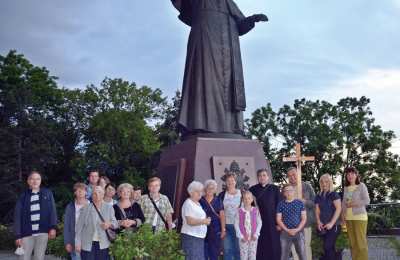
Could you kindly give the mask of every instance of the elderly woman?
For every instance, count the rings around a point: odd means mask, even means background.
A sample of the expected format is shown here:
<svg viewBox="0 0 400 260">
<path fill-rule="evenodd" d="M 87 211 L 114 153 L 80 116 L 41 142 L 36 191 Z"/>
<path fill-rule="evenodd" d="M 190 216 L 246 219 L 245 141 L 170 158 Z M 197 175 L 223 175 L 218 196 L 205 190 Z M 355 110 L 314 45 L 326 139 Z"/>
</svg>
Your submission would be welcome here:
<svg viewBox="0 0 400 260">
<path fill-rule="evenodd" d="M 236 188 L 236 179 L 235 174 L 229 173 L 225 175 L 225 183 L 226 187 L 225 191 L 221 192 L 218 196 L 223 203 L 225 217 L 226 221 L 225 225 L 226 233 L 224 240 L 224 259 L 229 260 L 240 260 L 239 242 L 236 234 L 234 225 L 237 212 L 237 210 L 240 206 L 241 194 L 240 190 Z"/>
<path fill-rule="evenodd" d="M 182 218 L 183 224 L 181 230 L 182 247 L 185 254 L 185 260 L 205 260 L 204 249 L 204 239 L 207 233 L 207 227 L 211 222 L 211 218 L 207 217 L 206 213 L 201 206 L 200 201 L 203 191 L 203 184 L 196 181 L 194 181 L 189 184 L 187 190 L 190 196 L 184 203 L 182 207 Z"/>
<path fill-rule="evenodd" d="M 327 260 L 336 260 L 336 250 L 335 248 L 336 240 L 340 233 L 340 225 L 341 203 L 341 199 L 338 193 L 334 192 L 332 178 L 329 174 L 325 174 L 320 177 L 319 181 L 320 187 L 320 191 L 317 195 L 315 199 L 317 227 L 318 231 L 323 239 L 324 256 L 320 259 Z"/>
<path fill-rule="evenodd" d="M 64 218 L 64 233 L 63 231 L 64 239 L 65 250 L 69 253 L 72 260 L 80 260 L 81 258 L 79 253 L 75 252 L 75 236 L 76 224 L 79 218 L 79 216 L 83 208 L 88 205 L 89 201 L 86 198 L 86 194 L 87 186 L 83 183 L 75 183 L 73 187 L 74 195 L 75 199 L 66 206 Z"/>
<path fill-rule="evenodd" d="M 345 185 L 342 206 L 342 218 L 346 223 L 352 257 L 353 260 L 368 260 L 368 250 L 367 237 L 366 239 L 368 217 L 366 207 L 370 202 L 369 194 L 366 185 L 361 182 L 361 178 L 356 168 L 352 167 L 345 168 Z"/>
<path fill-rule="evenodd" d="M 200 203 L 203 209 L 206 213 L 207 217 L 211 218 L 211 224 L 207 228 L 207 234 L 205 240 L 205 258 L 212 260 L 217 260 L 220 254 L 221 250 L 221 240 L 225 237 L 226 233 L 225 224 L 225 217 L 223 204 L 221 199 L 215 195 L 217 191 L 217 181 L 210 179 L 204 183 L 205 196 L 201 197 Z"/>
<path fill-rule="evenodd" d="M 114 205 L 115 216 L 118 221 L 120 228 L 118 229 L 118 233 L 124 229 L 134 231 L 145 221 L 143 213 L 139 204 L 131 201 L 131 197 L 133 192 L 133 188 L 131 184 L 127 183 L 124 183 L 119 185 L 117 190 L 119 198 L 118 203 Z"/>
<path fill-rule="evenodd" d="M 111 244 L 106 232 L 107 229 L 114 229 L 118 228 L 118 223 L 115 216 L 113 207 L 103 202 L 104 196 L 104 189 L 100 186 L 93 187 L 92 202 L 86 207 L 82 211 L 78 219 L 76 230 L 76 236 L 75 247 L 76 251 L 81 253 L 82 260 L 110 260 L 108 249 Z"/>
</svg>

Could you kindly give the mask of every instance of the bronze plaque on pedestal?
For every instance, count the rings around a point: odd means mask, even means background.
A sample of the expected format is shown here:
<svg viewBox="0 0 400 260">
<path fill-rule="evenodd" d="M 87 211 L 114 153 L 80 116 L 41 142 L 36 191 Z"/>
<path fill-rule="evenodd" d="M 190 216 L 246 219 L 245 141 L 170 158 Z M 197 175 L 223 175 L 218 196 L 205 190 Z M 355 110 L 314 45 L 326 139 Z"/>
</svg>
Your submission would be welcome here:
<svg viewBox="0 0 400 260">
<path fill-rule="evenodd" d="M 254 157 L 227 156 L 212 156 L 212 169 L 213 179 L 217 180 L 218 186 L 218 192 L 221 192 L 224 188 L 225 175 L 228 173 L 232 173 L 236 176 L 237 186 L 238 189 L 247 189 L 256 184 L 257 182 L 256 170 L 255 168 Z"/>
</svg>

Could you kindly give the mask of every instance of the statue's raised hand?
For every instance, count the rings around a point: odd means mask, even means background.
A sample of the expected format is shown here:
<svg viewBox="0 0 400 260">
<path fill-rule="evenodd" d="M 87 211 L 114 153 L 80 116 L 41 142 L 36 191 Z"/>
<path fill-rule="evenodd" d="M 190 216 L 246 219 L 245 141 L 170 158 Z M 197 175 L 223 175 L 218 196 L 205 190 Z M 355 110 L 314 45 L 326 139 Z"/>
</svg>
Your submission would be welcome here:
<svg viewBox="0 0 400 260">
<path fill-rule="evenodd" d="M 254 22 L 266 22 L 268 21 L 268 17 L 264 14 L 254 14 L 256 15 L 252 15 L 252 18 Z"/>
</svg>

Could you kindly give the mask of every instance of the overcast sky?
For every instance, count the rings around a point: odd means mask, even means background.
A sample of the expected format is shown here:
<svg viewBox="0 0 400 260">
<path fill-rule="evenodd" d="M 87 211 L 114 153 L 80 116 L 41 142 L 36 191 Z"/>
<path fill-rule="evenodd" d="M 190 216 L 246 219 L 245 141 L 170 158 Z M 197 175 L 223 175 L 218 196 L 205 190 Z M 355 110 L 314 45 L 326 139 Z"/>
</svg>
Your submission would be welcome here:
<svg viewBox="0 0 400 260">
<path fill-rule="evenodd" d="M 237 4 L 246 15 L 263 12 L 271 19 L 268 23 L 258 24 L 255 29 L 241 39 L 248 107 L 247 116 L 257 108 L 269 102 L 276 108 L 293 103 L 294 98 L 322 99 L 335 102 L 344 97 L 365 95 L 371 99 L 371 107 L 378 122 L 387 130 L 392 129 L 400 138 L 400 32 L 400 0 L 367 1 L 363 0 L 334 0 L 326 1 L 304 0 L 236 0 Z M 58 76 L 60 85 L 72 88 L 77 87 L 82 88 L 91 83 L 97 84 L 105 77 L 119 77 L 144 85 L 160 88 L 168 97 L 181 87 L 187 39 L 189 28 L 178 20 L 176 11 L 168 0 L 117 0 L 113 1 L 51 0 L 1 0 L 0 5 L 0 54 L 4 55 L 12 48 L 23 54 L 35 65 L 46 66 L 54 76 Z M 396 140 L 393 151 L 400 154 L 400 139 Z"/>
</svg>

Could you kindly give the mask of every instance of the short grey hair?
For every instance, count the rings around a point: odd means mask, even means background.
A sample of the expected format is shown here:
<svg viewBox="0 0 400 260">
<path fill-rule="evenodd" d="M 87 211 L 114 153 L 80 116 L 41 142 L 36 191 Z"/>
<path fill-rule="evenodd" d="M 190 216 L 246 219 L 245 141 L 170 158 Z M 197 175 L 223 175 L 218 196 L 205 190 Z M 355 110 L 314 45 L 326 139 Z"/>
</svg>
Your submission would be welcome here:
<svg viewBox="0 0 400 260">
<path fill-rule="evenodd" d="M 195 191 L 198 190 L 202 190 L 204 189 L 204 185 L 200 182 L 196 181 L 193 181 L 188 185 L 187 190 L 189 194 L 191 194 Z"/>
<path fill-rule="evenodd" d="M 206 180 L 204 183 L 204 189 L 206 189 L 210 186 L 213 185 L 216 189 L 218 186 L 217 182 L 213 179 L 208 179 L 210 180 Z"/>
</svg>

